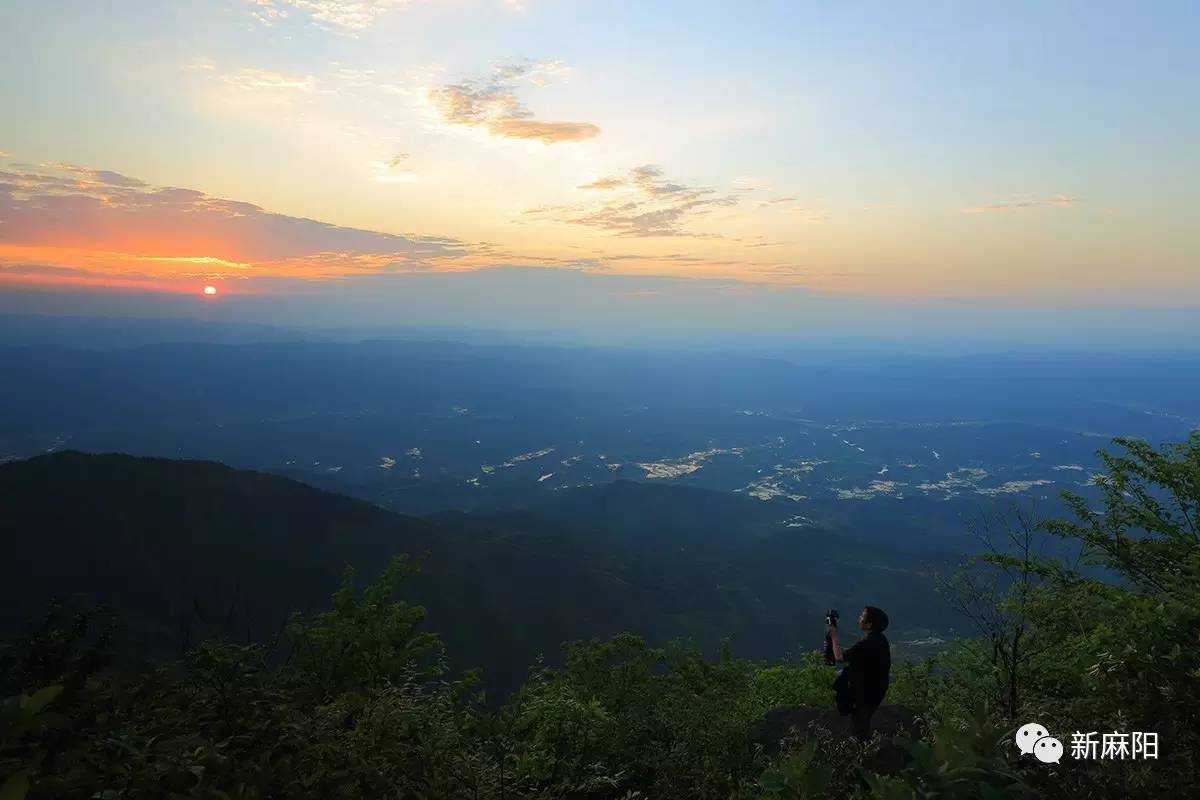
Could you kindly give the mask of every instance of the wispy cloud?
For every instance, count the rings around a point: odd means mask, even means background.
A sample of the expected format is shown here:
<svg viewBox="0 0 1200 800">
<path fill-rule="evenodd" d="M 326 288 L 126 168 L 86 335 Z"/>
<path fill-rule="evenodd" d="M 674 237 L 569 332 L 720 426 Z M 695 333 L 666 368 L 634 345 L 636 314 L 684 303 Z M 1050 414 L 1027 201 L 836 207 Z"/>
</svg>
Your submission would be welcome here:
<svg viewBox="0 0 1200 800">
<path fill-rule="evenodd" d="M 597 136 L 601 130 L 593 123 L 577 121 L 552 121 L 536 119 L 534 113 L 519 100 L 517 93 L 522 84 L 541 86 L 563 77 L 568 70 L 560 61 L 510 65 L 498 67 L 488 77 L 430 88 L 427 93 L 428 100 L 447 124 L 481 128 L 497 138 L 540 141 L 546 144 L 583 141 Z"/>
<path fill-rule="evenodd" d="M 769 188 L 769 182 L 762 178 L 750 176 L 738 176 L 732 180 L 731 185 L 734 191 L 743 192 L 749 192 L 763 190 Z"/>
<path fill-rule="evenodd" d="M 318 87 L 318 79 L 313 75 L 290 74 L 264 69 L 246 68 L 223 76 L 224 83 L 233 89 L 245 92 L 299 92 L 306 93 L 316 91 Z"/>
<path fill-rule="evenodd" d="M 106 170 L 91 169 L 74 165 L 57 163 L 43 165 L 49 168 L 79 176 L 81 184 L 93 184 L 101 186 L 108 186 L 128 188 L 140 188 L 148 185 L 143 181 L 114 172 Z"/>
<path fill-rule="evenodd" d="M 692 230 L 687 225 L 717 209 L 737 205 L 737 196 L 717 193 L 713 188 L 693 186 L 667 179 L 662 169 L 655 165 L 643 165 L 630 170 L 624 175 L 602 177 L 579 186 L 583 190 L 611 193 L 611 197 L 596 204 L 559 206 L 527 210 L 526 214 L 540 216 L 571 224 L 592 227 L 622 236 L 640 237 L 685 236 L 700 238 L 719 238 L 719 234 Z"/>
<path fill-rule="evenodd" d="M 249 7 L 251 16 L 265 27 L 273 27 L 293 18 L 304 19 L 323 29 L 351 36 L 371 27 L 388 14 L 411 4 L 411 0 L 245 0 Z M 528 10 L 527 3 L 522 0 L 496 0 L 500 6 L 511 11 L 522 13 Z"/>
<path fill-rule="evenodd" d="M 332 61 L 325 69 L 306 74 L 254 67 L 231 68 L 207 59 L 193 59 L 185 67 L 212 116 L 268 126 L 311 142 L 324 142 L 354 158 L 356 167 L 367 167 L 357 174 L 379 183 L 416 183 L 419 170 L 407 148 L 413 139 L 414 114 L 422 107 L 430 75 L 358 68 Z"/>
<path fill-rule="evenodd" d="M 248 0 L 253 17 L 265 26 L 273 26 L 295 14 L 310 19 L 320 27 L 341 32 L 351 33 L 371 27 L 385 14 L 408 4 L 408 0 Z"/>
<path fill-rule="evenodd" d="M 417 171 L 409 166 L 409 157 L 407 153 L 399 153 L 384 161 L 371 162 L 370 165 L 376 182 L 383 183 L 414 183 L 420 180 Z"/>
<path fill-rule="evenodd" d="M 795 197 L 778 197 L 780 198 L 775 198 L 757 201 L 755 206 L 762 207 L 766 207 L 795 204 L 799 200 Z"/>
<path fill-rule="evenodd" d="M 1026 210 L 1033 208 L 1049 206 L 1069 206 L 1081 203 L 1080 199 L 1072 195 L 1061 193 L 1047 199 L 1030 199 L 1006 201 L 980 206 L 960 208 L 960 213 L 969 214 L 1004 213 Z"/>
<path fill-rule="evenodd" d="M 185 72 L 190 73 L 197 86 L 211 101 L 211 108 L 224 114 L 233 111 L 258 110 L 271 115 L 273 120 L 280 121 L 278 115 L 284 112 L 311 112 L 323 100 L 333 99 L 347 82 L 337 71 L 330 71 L 320 76 L 310 73 L 296 73 L 258 67 L 227 69 L 214 61 L 196 58 L 183 67 Z"/>
<path fill-rule="evenodd" d="M 599 178 L 587 183 L 579 185 L 577 188 L 583 190 L 597 190 L 601 191 L 615 189 L 620 187 L 626 185 L 626 180 L 622 178 Z"/>
<path fill-rule="evenodd" d="M 82 278 L 93 276 L 94 273 L 86 269 L 75 267 L 67 267 L 38 264 L 26 264 L 22 263 L 8 264 L 0 261 L 0 275 L 29 276 L 49 276 L 57 278 Z"/>
<path fill-rule="evenodd" d="M 827 221 L 828 217 L 825 211 L 800 204 L 799 198 L 792 196 L 784 196 L 759 200 L 754 204 L 757 209 L 768 210 L 783 214 L 804 224 L 819 224 Z M 751 246 L 766 246 L 761 244 Z"/>
</svg>

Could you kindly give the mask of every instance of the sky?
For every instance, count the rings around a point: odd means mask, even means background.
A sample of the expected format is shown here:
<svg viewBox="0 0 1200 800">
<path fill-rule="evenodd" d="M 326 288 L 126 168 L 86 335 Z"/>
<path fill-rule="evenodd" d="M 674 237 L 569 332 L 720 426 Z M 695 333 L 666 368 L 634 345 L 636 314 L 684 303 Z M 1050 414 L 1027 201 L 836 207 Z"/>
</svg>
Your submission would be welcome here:
<svg viewBox="0 0 1200 800">
<path fill-rule="evenodd" d="M 1199 7 L 1192 3 L 855 3 L 589 2 L 585 0 L 236 0 L 90 3 L 45 1 L 0 6 L 0 311 L 194 316 L 312 324 L 434 324 L 668 331 L 681 335 L 733 331 L 967 334 L 980 327 L 999 337 L 1125 335 L 1163 342 L 1200 332 L 1200 235 L 1194 194 L 1200 172 Z"/>
</svg>

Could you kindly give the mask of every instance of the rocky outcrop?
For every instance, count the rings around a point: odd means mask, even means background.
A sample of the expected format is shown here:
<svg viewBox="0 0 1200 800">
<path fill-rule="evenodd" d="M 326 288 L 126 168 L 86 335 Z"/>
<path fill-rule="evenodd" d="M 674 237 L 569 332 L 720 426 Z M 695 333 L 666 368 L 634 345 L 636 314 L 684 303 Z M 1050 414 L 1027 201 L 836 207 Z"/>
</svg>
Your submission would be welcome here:
<svg viewBox="0 0 1200 800">
<path fill-rule="evenodd" d="M 834 738 L 852 739 L 853 735 L 849 717 L 840 716 L 832 707 L 783 706 L 768 711 L 753 730 L 752 741 L 762 746 L 766 753 L 773 755 L 778 753 L 785 739 L 800 744 L 824 729 Z M 882 705 L 872 717 L 872 731 L 882 739 L 877 752 L 873 753 L 867 761 L 873 771 L 883 774 L 896 774 L 908 761 L 908 752 L 894 741 L 897 737 L 918 738 L 921 731 L 921 720 L 913 709 L 897 705 Z"/>
</svg>

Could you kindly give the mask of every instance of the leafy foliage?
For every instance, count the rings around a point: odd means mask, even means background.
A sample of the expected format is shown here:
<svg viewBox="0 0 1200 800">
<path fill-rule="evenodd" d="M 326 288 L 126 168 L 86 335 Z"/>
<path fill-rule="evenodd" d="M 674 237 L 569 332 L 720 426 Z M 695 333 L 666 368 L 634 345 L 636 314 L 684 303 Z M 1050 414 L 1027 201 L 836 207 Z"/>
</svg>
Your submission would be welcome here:
<svg viewBox="0 0 1200 800">
<path fill-rule="evenodd" d="M 1157 449 L 1145 442 L 1118 437 L 1114 442 L 1125 449 L 1124 454 L 1099 453 L 1107 472 L 1093 478 L 1103 493 L 1103 512 L 1091 509 L 1083 497 L 1069 492 L 1064 495 L 1078 519 L 1048 523 L 1047 529 L 1060 536 L 1078 539 L 1094 561 L 1116 572 L 1134 586 L 1149 592 L 1168 592 L 1185 573 L 1200 548 L 1200 431 L 1194 431 L 1186 442 Z"/>
<path fill-rule="evenodd" d="M 1056 791 L 1108 794 L 1118 787 L 1123 796 L 1149 796 L 1198 783 L 1196 752 L 1200 752 L 1200 594 L 1200 543 L 1196 527 L 1200 496 L 1200 435 L 1198 431 L 1185 443 L 1155 448 L 1144 442 L 1117 438 L 1121 454 L 1100 453 L 1108 474 L 1094 478 L 1102 490 L 1102 510 L 1093 509 L 1083 497 L 1068 492 L 1065 497 L 1076 519 L 1042 522 L 1039 531 L 1077 543 L 1085 560 L 1100 569 L 1085 572 L 1060 564 L 1036 564 L 1038 579 L 1033 588 L 1016 581 L 997 604 L 1022 600 L 1023 652 L 1029 654 L 1016 678 L 1021 683 L 1021 702 L 1009 717 L 1020 721 L 1037 720 L 1054 730 L 1071 732 L 1156 731 L 1163 746 L 1157 763 L 1102 762 L 1061 775 Z M 993 698 L 992 669 L 981 643 L 971 642 L 960 651 L 942 686 L 959 694 L 957 706 L 941 704 L 942 717 L 961 720 L 969 713 L 962 686 Z M 998 565 L 1012 565 L 1012 556 L 994 559 Z"/>
<path fill-rule="evenodd" d="M 400 582 L 416 570 L 407 556 L 398 556 L 388 564 L 380 581 L 369 587 L 358 597 L 354 585 L 354 569 L 347 567 L 341 585 L 332 597 L 332 609 L 308 619 L 299 614 L 292 615 L 285 632 L 292 645 L 296 676 L 314 702 L 321 702 L 349 692 L 376 689 L 410 676 L 418 666 L 443 652 L 437 635 L 418 630 L 426 615 L 424 608 L 391 601 Z M 434 664 L 425 674 L 431 677 L 442 673 L 441 664 Z"/>
</svg>

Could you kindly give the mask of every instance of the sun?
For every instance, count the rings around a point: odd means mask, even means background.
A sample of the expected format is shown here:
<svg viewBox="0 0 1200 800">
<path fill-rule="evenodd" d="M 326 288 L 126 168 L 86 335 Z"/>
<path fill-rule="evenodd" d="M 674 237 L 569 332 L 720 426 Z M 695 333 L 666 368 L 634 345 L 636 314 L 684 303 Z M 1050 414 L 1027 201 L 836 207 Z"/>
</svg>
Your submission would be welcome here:
<svg viewBox="0 0 1200 800">
<path fill-rule="evenodd" d="M 215 296 L 217 293 L 217 288 L 211 285 L 209 285 L 204 287 L 203 294 L 207 296 Z"/>
</svg>

